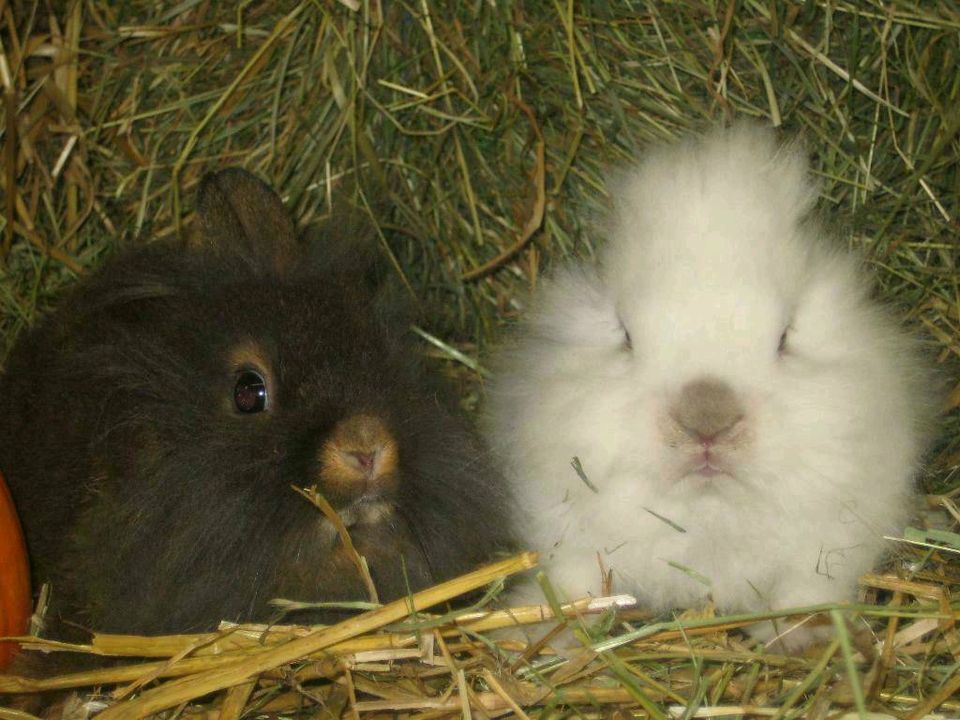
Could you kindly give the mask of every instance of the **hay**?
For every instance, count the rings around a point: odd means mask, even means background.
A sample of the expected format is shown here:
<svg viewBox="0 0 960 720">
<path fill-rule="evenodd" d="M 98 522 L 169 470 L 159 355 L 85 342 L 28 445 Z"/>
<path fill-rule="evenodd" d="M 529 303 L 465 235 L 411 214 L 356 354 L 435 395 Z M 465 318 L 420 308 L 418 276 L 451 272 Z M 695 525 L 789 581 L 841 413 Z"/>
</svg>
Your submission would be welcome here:
<svg viewBox="0 0 960 720">
<path fill-rule="evenodd" d="M 839 637 L 802 658 L 758 652 L 731 631 L 761 619 L 784 619 L 785 612 L 714 618 L 711 612 L 651 622 L 623 635 L 591 637 L 579 624 L 584 617 L 629 603 L 624 596 L 580 602 L 561 607 L 483 608 L 430 617 L 421 611 L 532 566 L 533 555 L 521 555 L 327 628 L 225 625 L 219 633 L 149 638 L 98 635 L 86 647 L 24 637 L 25 648 L 50 652 L 74 651 L 109 657 L 160 659 L 40 680 L 0 676 L 0 693 L 102 687 L 100 698 L 86 701 L 106 719 L 121 720 L 179 707 L 192 716 L 230 717 L 283 714 L 338 716 L 342 712 L 373 717 L 394 714 L 440 717 L 459 714 L 493 717 L 570 709 L 582 716 L 615 709 L 644 717 L 823 717 L 842 708 L 889 707 L 918 718 L 935 709 L 959 713 L 957 665 L 937 666 L 935 657 L 960 653 L 955 623 L 960 614 L 949 603 L 960 577 L 932 582 L 905 581 L 893 574 L 864 577 L 867 592 L 890 591 L 889 602 L 797 609 L 795 622 L 809 622 L 813 613 L 829 613 Z M 486 637 L 490 631 L 549 620 L 563 614 L 584 645 L 561 655 L 502 639 L 496 645 Z M 619 618 L 628 630 L 635 622 L 627 611 Z M 872 649 L 877 638 L 884 639 L 879 654 Z"/>
<path fill-rule="evenodd" d="M 184 227 L 199 177 L 211 168 L 240 163 L 274 183 L 303 224 L 321 219 L 344 186 L 376 219 L 384 253 L 422 306 L 422 349 L 461 384 L 465 406 L 476 404 L 486 348 L 522 307 L 540 272 L 571 256 L 591 257 L 597 241 L 589 221 L 602 204 L 603 172 L 633 156 L 643 144 L 731 115 L 762 116 L 807 139 L 823 182 L 823 201 L 850 244 L 867 252 L 883 296 L 903 306 L 946 368 L 960 356 L 960 290 L 957 283 L 960 158 L 960 12 L 948 3 L 877 1 L 576 2 L 354 2 L 327 0 L 222 4 L 198 0 L 161 4 L 143 0 L 52 3 L 0 0 L 0 81 L 4 89 L 3 169 L 0 173 L 0 359 L 22 329 L 110 250 L 139 236 L 168 237 Z M 810 659 L 760 655 L 718 618 L 678 626 L 673 619 L 618 621 L 610 629 L 637 631 L 631 642 L 577 659 L 496 650 L 460 628 L 431 629 L 433 656 L 305 661 L 270 668 L 183 712 L 236 717 L 245 712 L 379 715 L 396 711 L 424 716 L 635 713 L 652 717 L 818 717 L 864 706 L 919 717 L 935 708 L 956 715 L 960 653 L 955 630 L 960 562 L 948 536 L 904 539 L 893 574 L 866 579 L 866 603 L 841 610 L 844 618 L 886 642 L 875 657 L 844 635 Z M 950 394 L 942 441 L 925 482 L 933 500 L 954 511 L 960 482 L 952 469 L 960 458 L 959 386 Z M 151 662 L 119 681 L 215 672 L 200 640 L 196 648 L 164 644 L 162 669 Z M 169 685 L 150 680 L 143 695 Z"/>
</svg>

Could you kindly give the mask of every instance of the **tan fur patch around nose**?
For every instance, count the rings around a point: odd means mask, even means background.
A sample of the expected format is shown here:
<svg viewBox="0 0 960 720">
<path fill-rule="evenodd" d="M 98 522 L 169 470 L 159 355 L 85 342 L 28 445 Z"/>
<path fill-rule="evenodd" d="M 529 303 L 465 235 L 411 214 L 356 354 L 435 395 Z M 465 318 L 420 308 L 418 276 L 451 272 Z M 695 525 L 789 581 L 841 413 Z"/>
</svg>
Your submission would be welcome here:
<svg viewBox="0 0 960 720">
<path fill-rule="evenodd" d="M 384 422 L 374 415 L 358 414 L 340 421 L 334 428 L 329 438 L 323 445 L 320 452 L 321 467 L 320 476 L 325 487 L 337 489 L 350 494 L 355 486 L 357 494 L 391 485 L 398 466 L 398 450 L 396 441 Z"/>
</svg>

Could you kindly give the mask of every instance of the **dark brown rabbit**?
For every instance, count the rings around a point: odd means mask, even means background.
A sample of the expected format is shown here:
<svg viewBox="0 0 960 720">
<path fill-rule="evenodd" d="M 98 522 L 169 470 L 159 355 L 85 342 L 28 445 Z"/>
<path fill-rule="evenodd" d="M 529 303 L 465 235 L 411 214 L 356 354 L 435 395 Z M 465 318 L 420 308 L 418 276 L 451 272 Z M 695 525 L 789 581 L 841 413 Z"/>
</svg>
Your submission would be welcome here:
<svg viewBox="0 0 960 720">
<path fill-rule="evenodd" d="M 329 227 L 302 243 L 278 196 L 248 172 L 233 169 L 207 177 L 199 190 L 197 233 L 188 244 L 153 242 L 121 253 L 83 283 L 18 343 L 0 380 L 0 462 L 23 520 L 35 583 L 52 582 L 51 618 L 57 635 L 73 624 L 102 631 L 149 633 L 196 631 L 214 627 L 221 620 L 266 620 L 273 616 L 267 602 L 276 596 L 306 601 L 367 599 L 364 586 L 332 526 L 319 511 L 290 488 L 317 485 L 343 519 L 384 600 L 471 569 L 507 544 L 503 485 L 472 432 L 440 403 L 409 345 L 405 327 L 366 282 L 364 264 L 349 262 L 349 226 Z"/>
</svg>

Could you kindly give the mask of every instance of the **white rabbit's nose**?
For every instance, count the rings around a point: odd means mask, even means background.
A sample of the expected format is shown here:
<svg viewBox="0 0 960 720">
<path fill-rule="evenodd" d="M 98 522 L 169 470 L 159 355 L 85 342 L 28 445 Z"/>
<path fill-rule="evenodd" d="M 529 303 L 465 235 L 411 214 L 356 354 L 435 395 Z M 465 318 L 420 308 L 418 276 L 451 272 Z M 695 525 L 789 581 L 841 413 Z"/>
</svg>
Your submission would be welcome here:
<svg viewBox="0 0 960 720">
<path fill-rule="evenodd" d="M 697 442 L 707 447 L 731 434 L 744 417 L 744 408 L 733 389 L 726 383 L 715 378 L 704 376 L 688 383 L 681 389 L 679 396 L 670 411 L 670 416 L 683 432 Z"/>
</svg>

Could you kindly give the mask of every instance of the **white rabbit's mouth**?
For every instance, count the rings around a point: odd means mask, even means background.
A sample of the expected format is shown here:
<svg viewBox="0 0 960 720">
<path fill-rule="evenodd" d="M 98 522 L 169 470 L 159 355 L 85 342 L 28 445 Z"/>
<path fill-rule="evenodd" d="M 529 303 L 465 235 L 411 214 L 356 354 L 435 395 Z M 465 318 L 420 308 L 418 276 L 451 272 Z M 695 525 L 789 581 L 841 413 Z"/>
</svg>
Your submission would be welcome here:
<svg viewBox="0 0 960 720">
<path fill-rule="evenodd" d="M 729 473 L 721 467 L 709 462 L 707 462 L 694 470 L 693 474 L 699 475 L 706 478 L 711 478 L 720 475 L 728 475 Z"/>
<path fill-rule="evenodd" d="M 729 459 L 716 452 L 706 452 L 702 451 L 690 454 L 674 474 L 674 479 L 678 482 L 688 480 L 707 482 L 722 481 L 728 479 L 736 479 L 736 474 L 734 466 Z"/>
</svg>

